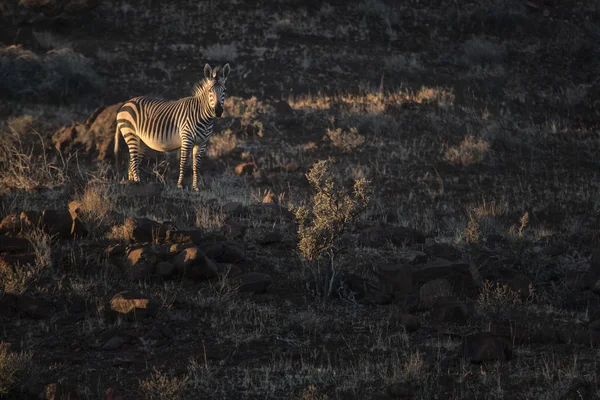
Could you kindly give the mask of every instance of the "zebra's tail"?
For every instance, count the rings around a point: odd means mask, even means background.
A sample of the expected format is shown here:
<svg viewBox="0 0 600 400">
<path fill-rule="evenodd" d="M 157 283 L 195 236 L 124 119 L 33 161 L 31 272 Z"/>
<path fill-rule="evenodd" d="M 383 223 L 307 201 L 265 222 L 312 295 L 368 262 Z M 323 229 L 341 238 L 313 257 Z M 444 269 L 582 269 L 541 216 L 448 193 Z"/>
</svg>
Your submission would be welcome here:
<svg viewBox="0 0 600 400">
<path fill-rule="evenodd" d="M 119 149 L 119 142 L 120 130 L 118 124 L 117 124 L 116 128 L 115 137 L 114 150 L 115 164 L 117 171 L 120 169 L 119 154 L 118 155 Z"/>
</svg>

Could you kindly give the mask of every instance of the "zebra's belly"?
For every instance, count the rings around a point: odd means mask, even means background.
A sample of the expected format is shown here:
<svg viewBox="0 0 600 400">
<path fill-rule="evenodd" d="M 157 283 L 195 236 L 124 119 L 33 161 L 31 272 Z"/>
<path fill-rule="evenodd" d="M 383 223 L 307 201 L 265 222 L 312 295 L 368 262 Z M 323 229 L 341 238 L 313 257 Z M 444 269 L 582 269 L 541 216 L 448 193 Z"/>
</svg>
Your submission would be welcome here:
<svg viewBox="0 0 600 400">
<path fill-rule="evenodd" d="M 145 134 L 140 136 L 145 145 L 149 147 L 150 149 L 161 152 L 169 152 L 181 148 L 181 139 L 178 134 L 165 138 L 154 137 L 150 135 Z"/>
</svg>

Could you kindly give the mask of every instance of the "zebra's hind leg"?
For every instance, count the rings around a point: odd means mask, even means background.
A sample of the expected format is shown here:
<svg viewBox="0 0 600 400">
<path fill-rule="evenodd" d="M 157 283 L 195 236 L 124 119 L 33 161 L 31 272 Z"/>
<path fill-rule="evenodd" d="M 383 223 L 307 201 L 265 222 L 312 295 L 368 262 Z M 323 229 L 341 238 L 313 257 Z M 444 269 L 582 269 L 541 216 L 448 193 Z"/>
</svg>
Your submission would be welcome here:
<svg viewBox="0 0 600 400">
<path fill-rule="evenodd" d="M 207 144 L 205 143 L 201 145 L 194 146 L 193 151 L 193 189 L 198 192 L 200 189 L 198 184 L 200 184 L 200 187 L 204 187 L 204 183 L 200 173 L 200 164 L 203 157 L 205 153 Z"/>
<path fill-rule="evenodd" d="M 130 160 L 128 174 L 128 180 L 136 182 L 140 182 L 139 172 L 139 168 L 143 154 L 142 143 L 140 139 L 137 135 L 131 133 L 125 135 L 125 140 L 129 148 Z"/>
</svg>

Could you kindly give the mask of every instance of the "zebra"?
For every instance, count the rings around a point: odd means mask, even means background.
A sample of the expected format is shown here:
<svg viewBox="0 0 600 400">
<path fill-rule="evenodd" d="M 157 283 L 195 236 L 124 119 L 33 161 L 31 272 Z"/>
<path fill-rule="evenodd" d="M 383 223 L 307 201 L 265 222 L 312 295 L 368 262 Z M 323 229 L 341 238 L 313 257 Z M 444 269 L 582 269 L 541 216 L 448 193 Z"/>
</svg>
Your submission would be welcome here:
<svg viewBox="0 0 600 400">
<path fill-rule="evenodd" d="M 226 92 L 225 84 L 231 68 L 228 63 L 221 69 L 217 65 L 214 69 L 207 63 L 204 68 L 204 77 L 195 87 L 192 96 L 170 101 L 164 101 L 144 96 L 132 98 L 123 104 L 117 112 L 114 152 L 118 169 L 119 134 L 122 135 L 129 149 L 130 159 L 128 173 L 128 180 L 139 182 L 139 166 L 144 153 L 144 146 L 160 152 L 169 152 L 180 148 L 180 169 L 177 187 L 182 189 L 184 174 L 190 154 L 193 151 L 193 189 L 198 192 L 199 170 L 200 162 L 205 152 L 209 139 L 213 132 L 215 117 L 222 117 Z"/>
</svg>

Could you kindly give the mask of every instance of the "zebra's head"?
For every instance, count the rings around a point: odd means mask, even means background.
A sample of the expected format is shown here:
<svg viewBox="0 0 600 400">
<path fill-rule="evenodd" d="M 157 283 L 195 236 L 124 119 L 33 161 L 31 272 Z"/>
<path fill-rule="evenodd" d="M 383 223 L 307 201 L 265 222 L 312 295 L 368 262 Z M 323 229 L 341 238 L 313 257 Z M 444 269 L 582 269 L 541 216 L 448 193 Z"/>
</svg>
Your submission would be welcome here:
<svg viewBox="0 0 600 400">
<path fill-rule="evenodd" d="M 204 68 L 204 72 L 205 78 L 209 85 L 208 99 L 211 110 L 213 110 L 216 117 L 221 117 L 224 110 L 224 104 L 226 93 L 225 83 L 230 72 L 230 67 L 227 63 L 222 69 L 217 66 L 213 70 L 207 62 Z"/>
</svg>

